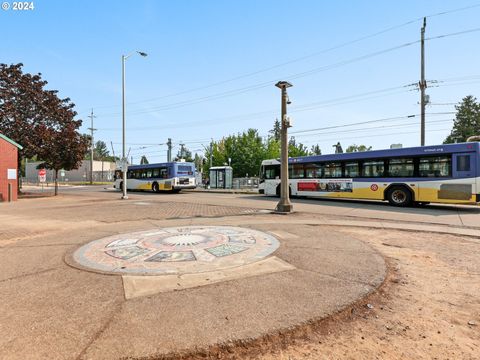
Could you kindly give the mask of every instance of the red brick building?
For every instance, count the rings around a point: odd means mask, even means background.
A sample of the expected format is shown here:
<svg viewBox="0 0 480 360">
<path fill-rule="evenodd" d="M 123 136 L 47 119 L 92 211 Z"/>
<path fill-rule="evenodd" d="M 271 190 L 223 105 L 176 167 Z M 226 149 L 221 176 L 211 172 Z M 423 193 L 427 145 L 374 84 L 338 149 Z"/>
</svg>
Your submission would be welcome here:
<svg viewBox="0 0 480 360">
<path fill-rule="evenodd" d="M 22 146 L 0 133 L 0 201 L 13 201 L 17 200 L 18 176 L 18 149 L 22 149 Z"/>
</svg>

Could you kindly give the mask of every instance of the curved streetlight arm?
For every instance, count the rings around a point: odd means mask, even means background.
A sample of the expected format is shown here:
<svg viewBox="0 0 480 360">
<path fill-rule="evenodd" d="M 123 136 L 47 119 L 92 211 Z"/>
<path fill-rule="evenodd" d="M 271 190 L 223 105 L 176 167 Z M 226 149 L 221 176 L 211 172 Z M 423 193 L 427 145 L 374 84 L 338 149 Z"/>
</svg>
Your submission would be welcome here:
<svg viewBox="0 0 480 360">
<path fill-rule="evenodd" d="M 148 56 L 148 54 L 144 52 L 140 51 L 137 51 L 133 52 L 129 53 L 131 54 L 126 55 L 122 55 L 122 59 L 125 60 L 132 56 L 133 55 L 137 53 L 141 56 L 144 57 Z"/>
</svg>

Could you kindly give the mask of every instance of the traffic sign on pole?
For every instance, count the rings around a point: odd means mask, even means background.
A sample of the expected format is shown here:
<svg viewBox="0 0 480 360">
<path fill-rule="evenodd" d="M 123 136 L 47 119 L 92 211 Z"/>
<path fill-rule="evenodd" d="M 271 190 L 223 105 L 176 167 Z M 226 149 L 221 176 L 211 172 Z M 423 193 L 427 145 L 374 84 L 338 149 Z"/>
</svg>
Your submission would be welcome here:
<svg viewBox="0 0 480 360">
<path fill-rule="evenodd" d="M 38 172 L 38 176 L 39 182 L 43 182 L 42 183 L 46 182 L 46 169 L 40 169 Z"/>
</svg>

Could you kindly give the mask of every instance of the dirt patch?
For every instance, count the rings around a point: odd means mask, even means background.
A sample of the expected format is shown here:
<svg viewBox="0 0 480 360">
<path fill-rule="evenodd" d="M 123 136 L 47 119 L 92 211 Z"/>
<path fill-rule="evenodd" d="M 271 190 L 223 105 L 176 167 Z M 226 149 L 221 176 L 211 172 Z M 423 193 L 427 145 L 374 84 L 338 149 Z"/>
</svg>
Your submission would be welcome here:
<svg viewBox="0 0 480 360">
<path fill-rule="evenodd" d="M 390 231 L 382 233 L 374 230 L 353 229 L 341 230 L 369 243 L 384 254 L 388 259 L 392 269 L 386 284 L 376 296 L 368 300 L 369 306 L 357 307 L 350 317 L 345 317 L 339 321 L 330 321 L 323 327 L 311 333 L 308 337 L 285 348 L 279 348 L 267 354 L 250 356 L 265 360 L 282 359 L 473 359 L 477 359 L 480 352 L 480 264 L 479 260 L 480 246 L 467 238 L 445 235 Z"/>
</svg>

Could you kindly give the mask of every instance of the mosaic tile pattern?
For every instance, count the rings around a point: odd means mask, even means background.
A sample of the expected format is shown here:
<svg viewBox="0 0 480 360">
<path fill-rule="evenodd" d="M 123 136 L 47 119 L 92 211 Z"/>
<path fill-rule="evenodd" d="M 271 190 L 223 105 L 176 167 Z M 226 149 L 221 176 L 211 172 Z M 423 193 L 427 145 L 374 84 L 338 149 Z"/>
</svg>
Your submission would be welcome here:
<svg viewBox="0 0 480 360">
<path fill-rule="evenodd" d="M 209 271 L 238 266 L 257 261 L 269 255 L 277 249 L 279 245 L 278 240 L 269 234 L 255 230 L 237 227 L 219 226 L 187 226 L 156 229 L 140 232 L 116 235 L 93 241 L 79 248 L 73 255 L 74 261 L 83 267 L 102 272 L 151 275 L 191 273 Z"/>
</svg>

